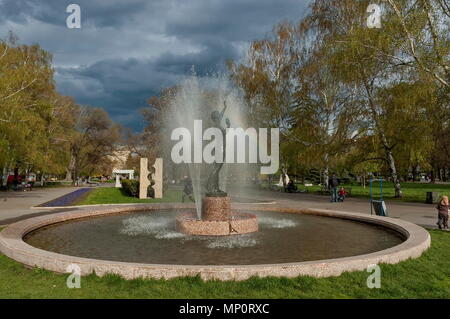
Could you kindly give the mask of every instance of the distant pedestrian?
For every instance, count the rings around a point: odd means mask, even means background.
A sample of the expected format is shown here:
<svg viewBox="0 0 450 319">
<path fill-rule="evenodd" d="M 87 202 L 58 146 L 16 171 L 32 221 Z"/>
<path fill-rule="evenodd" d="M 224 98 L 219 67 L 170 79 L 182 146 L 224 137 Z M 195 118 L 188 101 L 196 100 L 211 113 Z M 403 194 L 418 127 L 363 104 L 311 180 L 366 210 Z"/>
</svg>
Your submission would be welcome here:
<svg viewBox="0 0 450 319">
<path fill-rule="evenodd" d="M 287 183 L 286 191 L 290 193 L 295 193 L 299 190 L 298 189 L 293 180 L 291 180 L 293 179 L 289 180 L 288 185 Z"/>
<path fill-rule="evenodd" d="M 193 197 L 193 188 L 192 181 L 189 177 L 185 176 L 184 183 L 184 187 L 182 197 L 182 202 L 184 202 L 186 196 L 187 197 L 192 201 L 195 202 L 194 198 Z"/>
<path fill-rule="evenodd" d="M 440 230 L 441 229 L 448 229 L 448 224 L 449 212 L 448 214 L 449 206 L 449 200 L 447 196 L 442 196 L 440 201 L 436 208 L 437 208 L 438 212 L 438 220 L 437 224 Z"/>
<path fill-rule="evenodd" d="M 339 179 L 337 178 L 336 174 L 333 174 L 331 178 L 330 177 L 329 182 L 328 184 L 331 195 L 331 202 L 337 202 L 338 196 L 338 187 L 340 183 Z"/>
<path fill-rule="evenodd" d="M 18 190 L 19 180 L 19 176 L 18 169 L 19 171 L 18 167 L 16 167 L 14 168 L 13 183 L 13 190 Z"/>
</svg>

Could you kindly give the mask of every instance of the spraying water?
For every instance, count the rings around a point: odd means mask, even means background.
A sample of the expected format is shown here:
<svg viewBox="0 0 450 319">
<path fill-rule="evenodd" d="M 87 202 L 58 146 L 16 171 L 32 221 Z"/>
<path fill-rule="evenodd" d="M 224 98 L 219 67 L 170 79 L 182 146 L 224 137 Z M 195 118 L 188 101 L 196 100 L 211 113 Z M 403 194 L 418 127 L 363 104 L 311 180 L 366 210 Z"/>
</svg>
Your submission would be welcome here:
<svg viewBox="0 0 450 319">
<path fill-rule="evenodd" d="M 211 113 L 222 108 L 225 101 L 227 105 L 226 113 L 224 117 L 229 119 L 231 123 L 231 127 L 246 127 L 245 115 L 247 107 L 239 94 L 238 90 L 234 88 L 226 76 L 214 76 L 201 78 L 193 74 L 182 81 L 171 101 L 170 106 L 170 112 L 173 116 L 169 122 L 173 125 L 172 129 L 178 127 L 182 127 L 188 129 L 192 136 L 194 136 L 194 121 L 198 120 L 202 120 L 205 126 L 212 127 Z M 201 163 L 197 163 L 193 162 L 188 164 L 189 172 L 192 182 L 197 214 L 197 218 L 201 220 L 202 198 L 205 194 L 205 184 L 212 165 Z M 220 188 L 225 191 L 227 190 L 228 168 L 226 163 L 220 173 Z"/>
</svg>

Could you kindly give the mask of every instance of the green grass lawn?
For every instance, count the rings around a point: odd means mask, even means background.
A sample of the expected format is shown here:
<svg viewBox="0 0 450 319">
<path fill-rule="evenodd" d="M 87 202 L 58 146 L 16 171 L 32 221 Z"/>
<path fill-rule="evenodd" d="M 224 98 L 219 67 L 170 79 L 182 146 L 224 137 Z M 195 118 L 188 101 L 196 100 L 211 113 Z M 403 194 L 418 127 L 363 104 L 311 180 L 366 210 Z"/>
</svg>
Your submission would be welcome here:
<svg viewBox="0 0 450 319">
<path fill-rule="evenodd" d="M 441 184 L 419 183 L 402 183 L 401 186 L 403 194 L 403 199 L 394 198 L 394 190 L 393 183 L 389 182 L 383 182 L 383 198 L 386 199 L 399 200 L 409 202 L 419 202 L 424 203 L 426 198 L 426 192 L 437 192 L 443 195 L 450 196 L 450 184 Z M 351 187 L 351 196 L 356 197 L 369 198 L 370 190 L 369 186 L 364 187 L 359 185 L 341 185 L 346 188 Z M 297 183 L 297 187 L 301 190 L 309 189 L 307 191 L 311 193 L 316 193 L 321 190 L 321 186 L 317 185 L 306 187 L 302 184 Z M 373 192 L 374 198 L 379 198 L 380 192 L 379 183 L 373 183 Z"/>
<path fill-rule="evenodd" d="M 139 279 L 127 281 L 116 275 L 109 275 L 102 277 L 91 275 L 81 278 L 81 289 L 70 289 L 66 287 L 67 275 L 57 274 L 41 269 L 27 269 L 22 265 L 0 254 L 0 298 L 450 298 L 450 233 L 431 229 L 432 245 L 419 259 L 408 260 L 395 265 L 381 265 L 381 289 L 367 289 L 366 283 L 369 273 L 364 271 L 345 273 L 338 277 L 316 278 L 302 276 L 293 279 L 281 278 L 254 278 L 238 282 L 204 281 L 197 277 L 186 277 L 169 280 Z"/>
<path fill-rule="evenodd" d="M 83 205 L 106 204 L 133 203 L 150 203 L 173 202 L 180 202 L 182 197 L 182 192 L 180 191 L 169 189 L 164 192 L 162 199 L 140 199 L 135 197 L 131 197 L 123 193 L 120 188 L 110 187 L 99 187 L 101 188 L 96 188 L 89 192 L 87 196 L 83 198 L 79 201 L 74 204 L 77 205 Z"/>
</svg>

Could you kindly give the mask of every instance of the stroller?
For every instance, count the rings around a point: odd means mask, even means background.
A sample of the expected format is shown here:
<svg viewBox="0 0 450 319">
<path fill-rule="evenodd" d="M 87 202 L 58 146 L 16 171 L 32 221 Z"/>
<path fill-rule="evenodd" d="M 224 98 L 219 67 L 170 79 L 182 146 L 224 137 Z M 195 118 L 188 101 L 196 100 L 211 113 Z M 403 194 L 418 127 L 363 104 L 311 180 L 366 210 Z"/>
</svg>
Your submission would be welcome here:
<svg viewBox="0 0 450 319">
<path fill-rule="evenodd" d="M 338 194 L 337 201 L 339 202 L 343 202 L 347 194 L 347 193 L 343 187 L 341 187 L 338 192 Z"/>
</svg>

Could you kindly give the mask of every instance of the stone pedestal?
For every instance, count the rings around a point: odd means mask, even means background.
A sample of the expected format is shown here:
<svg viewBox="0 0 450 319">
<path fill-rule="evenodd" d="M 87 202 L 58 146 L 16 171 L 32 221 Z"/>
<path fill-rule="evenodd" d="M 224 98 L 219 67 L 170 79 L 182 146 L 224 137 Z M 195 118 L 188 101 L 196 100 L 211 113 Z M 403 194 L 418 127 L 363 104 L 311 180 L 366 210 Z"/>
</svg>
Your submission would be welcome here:
<svg viewBox="0 0 450 319">
<path fill-rule="evenodd" d="M 225 221 L 229 220 L 231 215 L 231 211 L 230 198 L 228 197 L 204 197 L 202 201 L 202 219 L 210 221 Z"/>
<path fill-rule="evenodd" d="M 202 219 L 198 220 L 195 213 L 186 213 L 178 215 L 176 222 L 177 230 L 183 233 L 191 235 L 218 236 L 223 236 L 249 233 L 258 231 L 258 223 L 255 215 L 246 213 L 235 213 L 231 212 L 230 197 L 207 197 L 203 198 L 202 207 Z"/>
<path fill-rule="evenodd" d="M 183 213 L 178 215 L 176 221 L 176 226 L 178 231 L 189 235 L 214 236 L 223 236 L 244 234 L 258 231 L 258 222 L 256 217 L 254 214 L 242 213 L 231 213 L 230 219 L 225 221 L 205 220 L 198 220 L 195 213 Z"/>
</svg>

